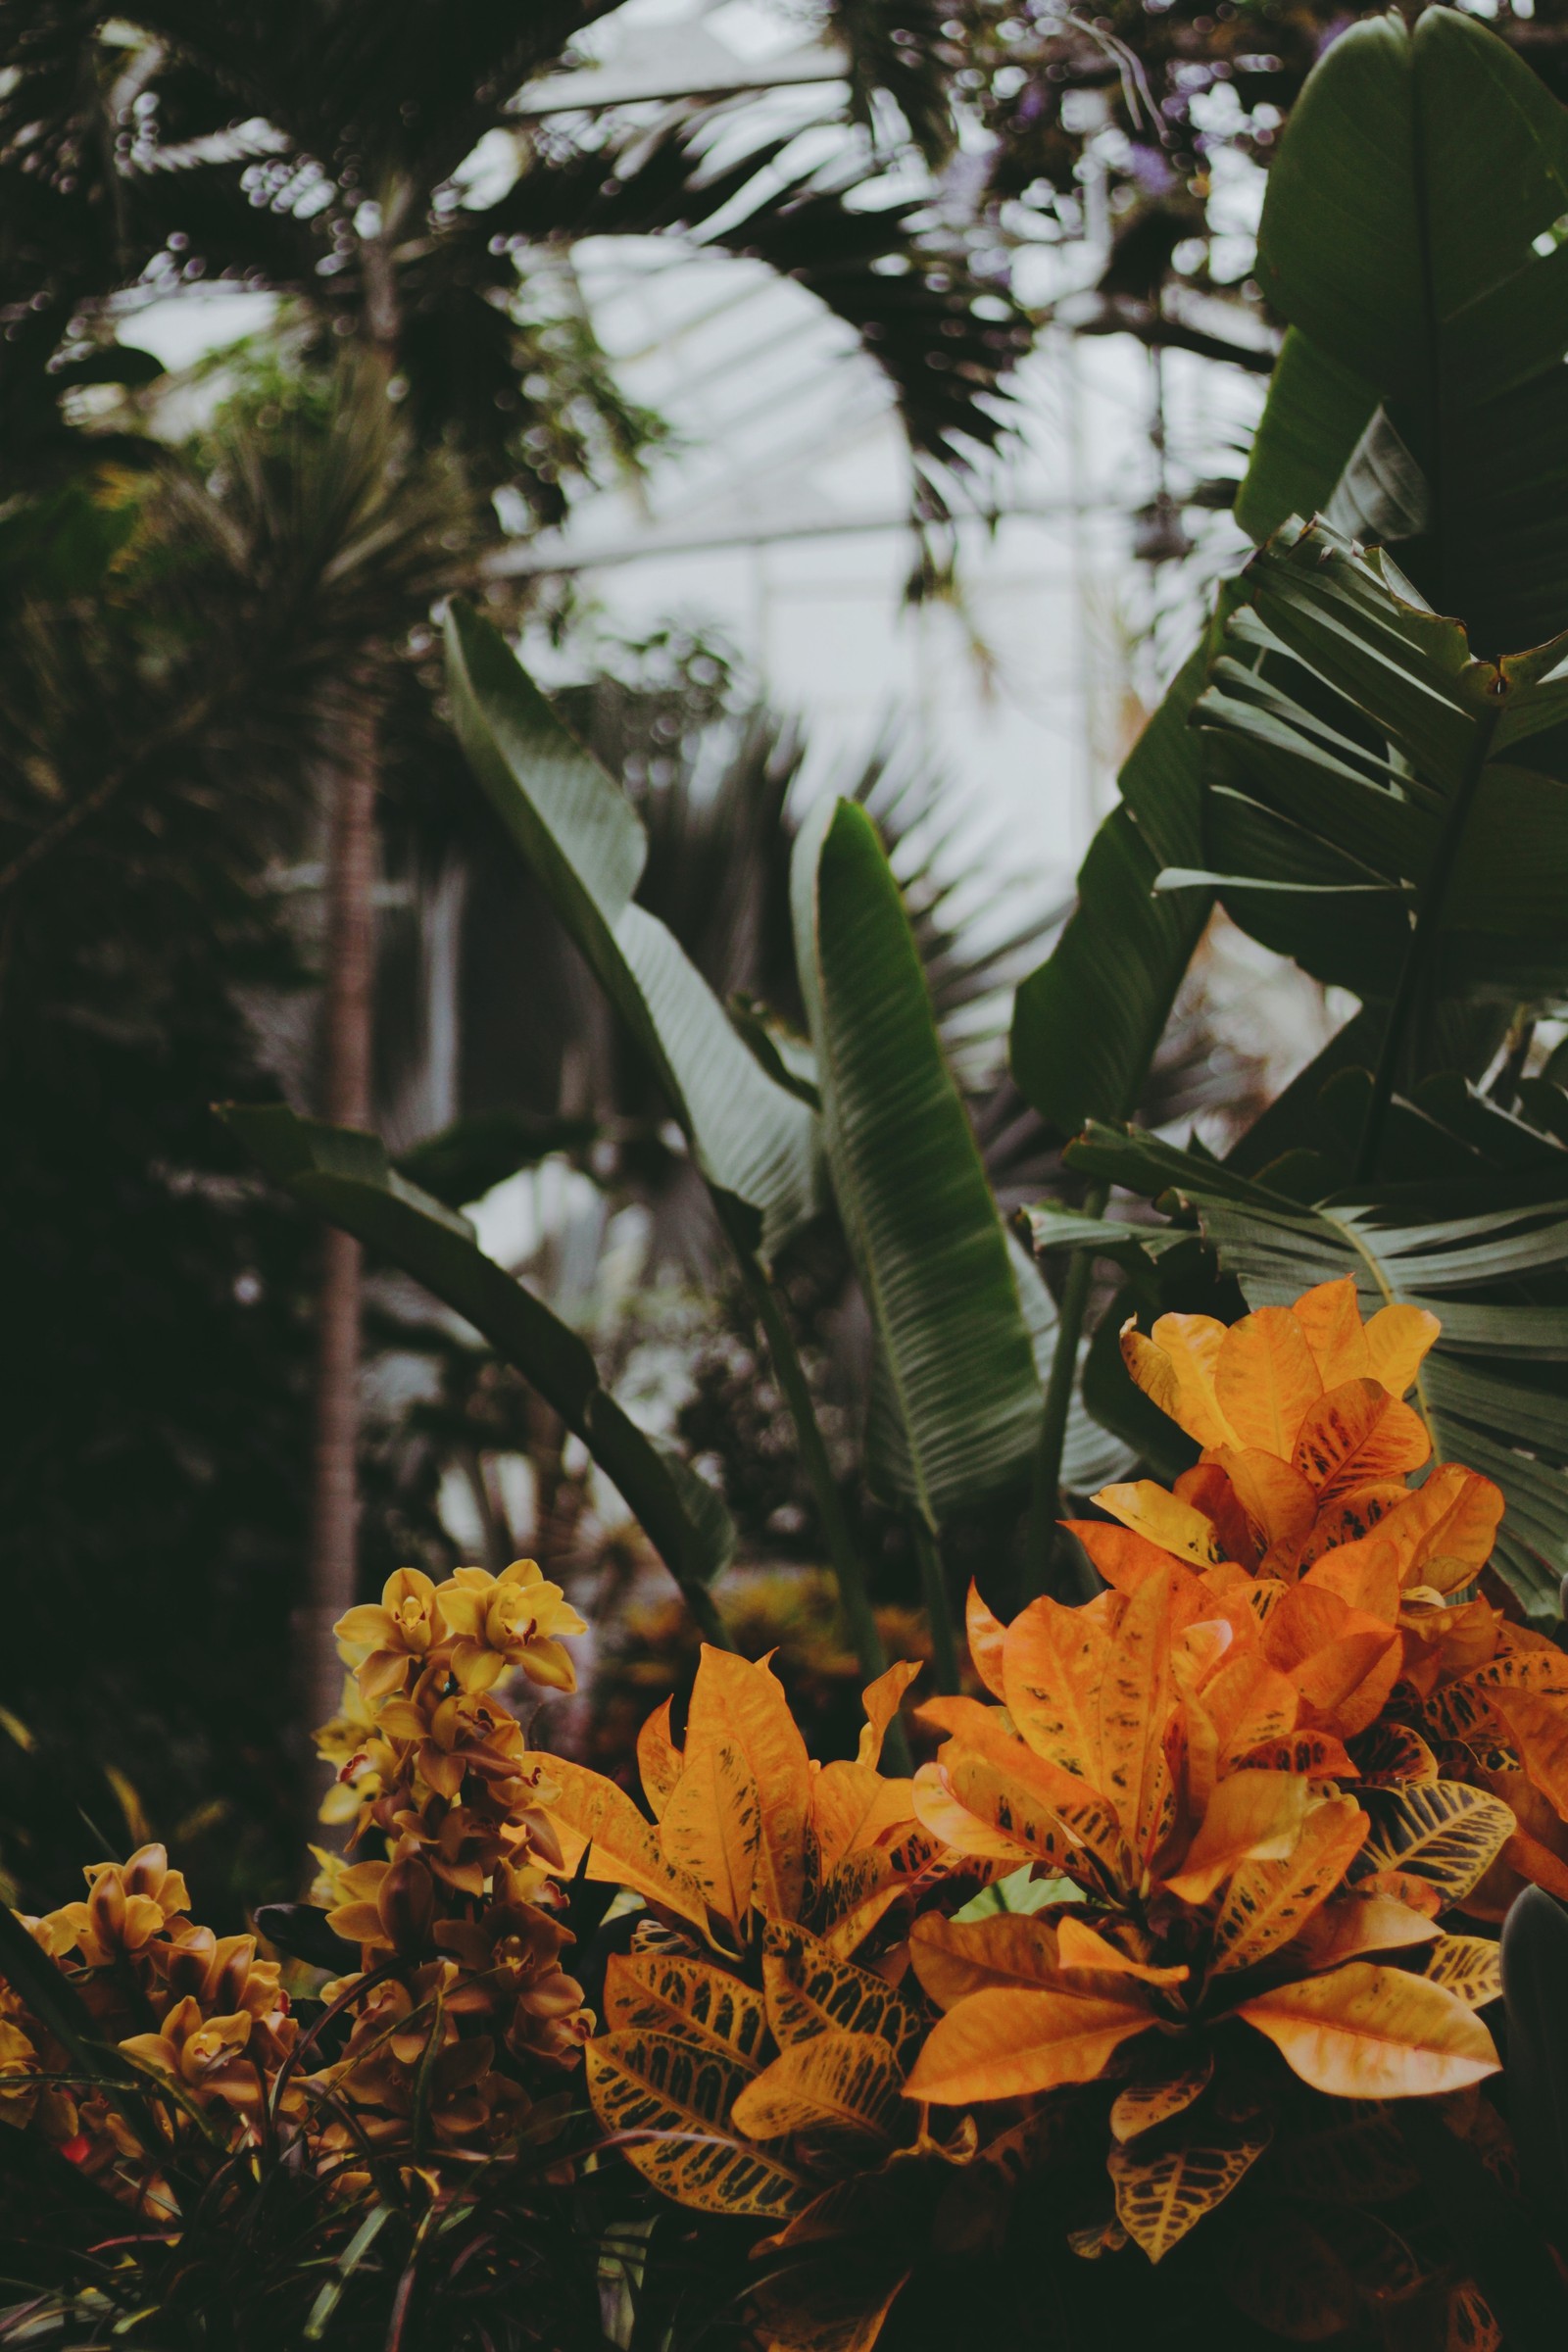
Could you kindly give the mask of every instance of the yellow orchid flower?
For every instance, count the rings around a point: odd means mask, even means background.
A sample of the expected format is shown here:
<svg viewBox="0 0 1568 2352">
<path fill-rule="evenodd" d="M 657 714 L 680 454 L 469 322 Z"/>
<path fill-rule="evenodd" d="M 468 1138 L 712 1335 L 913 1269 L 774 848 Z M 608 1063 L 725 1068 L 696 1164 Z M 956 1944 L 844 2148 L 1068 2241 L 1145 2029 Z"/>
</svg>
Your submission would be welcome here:
<svg viewBox="0 0 1568 2352">
<path fill-rule="evenodd" d="M 418 1569 L 403 1568 L 385 1582 L 380 1604 L 362 1604 L 350 1610 L 334 1627 L 342 1656 L 354 1668 L 363 1698 L 369 1702 L 397 1689 L 404 1679 L 410 1658 L 423 1662 L 447 1636 L 434 1582 Z"/>
<path fill-rule="evenodd" d="M 171 2009 L 159 2032 L 126 2037 L 120 2045 L 126 2055 L 193 2088 L 232 2089 L 232 2071 L 250 2037 L 253 2021 L 247 2011 L 208 2018 L 194 1995 L 186 1994 Z"/>
<path fill-rule="evenodd" d="M 575 1665 L 558 1637 L 579 1635 L 587 1630 L 585 1622 L 564 1598 L 561 1586 L 546 1580 L 535 1560 L 515 1560 L 497 1577 L 478 1567 L 461 1567 L 437 1594 L 446 1622 L 458 1637 L 452 1669 L 466 1690 L 481 1690 L 492 1686 L 509 1667 L 520 1668 L 531 1682 L 568 1693 L 576 1689 Z"/>
</svg>

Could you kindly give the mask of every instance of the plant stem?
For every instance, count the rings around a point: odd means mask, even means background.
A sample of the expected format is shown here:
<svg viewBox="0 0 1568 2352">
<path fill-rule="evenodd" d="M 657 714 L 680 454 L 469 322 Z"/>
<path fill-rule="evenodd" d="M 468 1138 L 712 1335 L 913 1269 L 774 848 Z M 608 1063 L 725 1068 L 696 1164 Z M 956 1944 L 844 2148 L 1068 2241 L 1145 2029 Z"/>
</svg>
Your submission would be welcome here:
<svg viewBox="0 0 1568 2352">
<path fill-rule="evenodd" d="M 919 1568 L 923 1599 L 932 1635 L 934 1672 L 938 1690 L 945 1694 L 956 1694 L 960 1688 L 959 1664 L 944 1565 L 939 1539 L 918 1511 L 911 1514 L 908 1522 Z"/>
<path fill-rule="evenodd" d="M 1421 903 L 1391 1004 L 1357 1152 L 1355 1182 L 1370 1183 L 1377 1175 L 1382 1142 L 1411 1020 L 1438 941 L 1451 878 L 1475 795 L 1485 767 L 1506 685 L 1498 676 L 1498 707 L 1480 715 L 1464 770 L 1450 799 L 1423 887 Z"/>
<path fill-rule="evenodd" d="M 331 1227 L 323 1238 L 321 1286 L 318 1298 L 314 1477 L 303 1686 L 308 1730 L 328 1719 L 335 1709 L 342 1674 L 331 1628 L 356 1599 L 357 1474 L 361 1335 L 361 1244 Z M 368 1127 L 370 1111 L 370 1040 L 373 935 L 371 897 L 375 857 L 374 808 L 378 768 L 378 714 L 368 682 L 342 726 L 330 822 L 324 1017 L 324 1113 L 335 1125 Z"/>
<path fill-rule="evenodd" d="M 1488 1093 L 1492 1100 L 1510 1111 L 1517 1108 L 1519 1085 L 1524 1076 L 1536 1029 L 1536 1019 L 1524 1006 L 1520 1006 L 1511 1025 L 1504 1059 Z"/>
<path fill-rule="evenodd" d="M 871 1604 L 866 1576 L 848 1522 L 794 1339 L 774 1289 L 750 1250 L 736 1250 L 747 1292 L 764 1333 L 772 1362 L 794 1423 L 803 1466 L 811 1490 L 838 1587 L 840 1598 L 861 1672 L 871 1681 L 886 1670 L 887 1659 Z M 896 1720 L 889 1730 L 887 1745 L 895 1774 L 906 1773 L 910 1767 L 901 1725 Z"/>
<path fill-rule="evenodd" d="M 736 1652 L 737 1644 L 725 1627 L 710 1590 L 693 1580 L 683 1580 L 680 1586 L 681 1593 L 703 1639 L 710 1646 L 729 1652 Z"/>
<path fill-rule="evenodd" d="M 1061 1465 L 1068 1417 L 1077 1370 L 1077 1353 L 1092 1282 L 1094 1253 L 1092 1248 L 1081 1247 L 1071 1251 L 1058 1312 L 1058 1325 L 1051 1371 L 1047 1385 L 1035 1461 L 1021 1597 L 1025 1603 L 1049 1590 L 1051 1566 L 1056 1545 L 1056 1521 L 1059 1508 Z M 1098 1184 L 1085 1196 L 1084 1213 L 1098 1218 L 1103 1211 L 1108 1188 Z"/>
</svg>

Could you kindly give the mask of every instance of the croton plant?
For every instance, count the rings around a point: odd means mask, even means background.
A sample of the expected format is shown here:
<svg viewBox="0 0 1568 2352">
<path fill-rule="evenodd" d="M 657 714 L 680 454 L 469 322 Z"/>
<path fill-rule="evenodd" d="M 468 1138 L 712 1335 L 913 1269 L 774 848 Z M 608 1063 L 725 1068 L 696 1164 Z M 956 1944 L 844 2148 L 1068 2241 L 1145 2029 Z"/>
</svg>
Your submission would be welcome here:
<svg viewBox="0 0 1568 2352">
<path fill-rule="evenodd" d="M 389 2159 L 439 2199 L 443 2174 L 552 2132 L 579 2064 L 595 2132 L 560 2136 L 556 2162 L 591 2178 L 622 2162 L 746 2268 L 735 2301 L 758 2343 L 837 2352 L 906 2340 L 929 2290 L 1024 2234 L 1041 2278 L 1096 2262 L 1106 2292 L 1159 2264 L 1223 2295 L 1261 2336 L 1470 2349 L 1502 2344 L 1498 2319 L 1432 2190 L 1446 2146 L 1507 2193 L 1513 2154 L 1488 2084 L 1499 2062 L 1485 2013 L 1499 1991 L 1497 1925 L 1524 1882 L 1568 1893 L 1568 1655 L 1512 1617 L 1485 1577 L 1502 1499 L 1485 1477 L 1430 1458 L 1426 1420 L 1405 1401 L 1437 1330 L 1432 1316 L 1395 1305 L 1363 1322 L 1348 1280 L 1235 1324 L 1173 1314 L 1122 1343 L 1132 1376 L 1202 1447 L 1172 1491 L 1144 1481 L 1105 1489 L 1074 1532 L 1105 1588 L 1082 1607 L 1042 1596 L 1004 1626 L 971 1591 L 967 1619 L 976 1691 L 917 1709 L 935 1753 L 909 1778 L 882 1773 L 882 1741 L 920 1668 L 901 1663 L 870 1686 L 857 1757 L 814 1763 L 769 1665 L 707 1647 L 680 1723 L 666 1701 L 638 1740 L 642 1801 L 584 1766 L 527 1748 L 506 1678 L 569 1689 L 574 1613 L 531 1562 L 434 1583 L 407 1569 L 338 1629 L 350 1671 L 343 1713 L 320 1737 L 338 1772 L 326 1816 L 350 1827 L 350 1857 L 320 1854 L 322 1925 L 360 1963 L 325 1983 L 302 2034 L 273 1960 L 191 1923 L 184 1886 L 158 1847 L 90 1872 L 88 1899 L 25 1925 L 120 2070 L 88 2086 L 68 2026 L 13 1967 L 0 1990 L 0 2114 L 172 2233 L 182 2227 L 180 2145 L 192 2133 L 236 2151 L 282 2144 L 350 2196 Z M 566 1960 L 565 1884 L 612 1893 L 593 1953 Z M 154 2134 L 116 2082 L 164 2091 Z"/>
</svg>

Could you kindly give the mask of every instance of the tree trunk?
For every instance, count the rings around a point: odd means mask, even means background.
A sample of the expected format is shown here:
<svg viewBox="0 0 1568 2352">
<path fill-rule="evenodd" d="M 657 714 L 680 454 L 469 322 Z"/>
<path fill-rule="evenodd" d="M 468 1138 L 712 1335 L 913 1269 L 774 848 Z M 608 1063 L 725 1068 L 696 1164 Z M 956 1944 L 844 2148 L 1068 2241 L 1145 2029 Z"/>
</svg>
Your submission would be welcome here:
<svg viewBox="0 0 1568 2352">
<path fill-rule="evenodd" d="M 342 1674 L 331 1628 L 356 1600 L 357 1481 L 361 1318 L 361 1251 L 359 1244 L 334 1228 L 323 1239 L 316 1396 L 313 1509 L 308 1598 L 300 1664 L 308 1730 L 327 1721 L 338 1709 Z M 378 723 L 369 680 L 341 727 L 330 822 L 326 897 L 323 1110 L 331 1123 L 359 1127 L 369 1125 L 375 839 Z"/>
</svg>

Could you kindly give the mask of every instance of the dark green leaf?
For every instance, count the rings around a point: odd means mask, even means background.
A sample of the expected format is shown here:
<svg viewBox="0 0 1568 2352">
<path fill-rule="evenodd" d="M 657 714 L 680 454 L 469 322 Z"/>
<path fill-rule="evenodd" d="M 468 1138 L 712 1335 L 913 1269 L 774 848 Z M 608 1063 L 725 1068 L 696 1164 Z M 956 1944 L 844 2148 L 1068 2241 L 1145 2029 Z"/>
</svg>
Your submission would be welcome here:
<svg viewBox="0 0 1568 2352">
<path fill-rule="evenodd" d="M 536 1116 L 505 1109 L 473 1114 L 424 1140 L 398 1157 L 398 1171 L 449 1207 L 458 1208 L 477 1200 L 503 1180 L 556 1152 L 583 1152 L 597 1139 L 599 1125 L 591 1118 Z"/>
<path fill-rule="evenodd" d="M 953 1507 L 1021 1477 L 1039 1427 L 1041 1393 L 1006 1239 L 958 1093 L 942 1054 L 917 953 L 897 886 L 870 819 L 856 803 L 825 803 L 803 829 L 792 873 L 798 960 L 817 1062 L 826 1148 L 837 1199 L 879 1342 L 886 1377 L 874 1397 L 869 1446 L 875 1472 L 936 1527 Z"/>
<path fill-rule="evenodd" d="M 1331 356 L 1297 325 L 1285 337 L 1253 446 L 1250 466 L 1235 502 L 1235 514 L 1241 525 L 1258 545 L 1291 516 L 1310 514 L 1326 507 L 1378 403 L 1377 390 L 1355 368 Z"/>
<path fill-rule="evenodd" d="M 480 1250 L 468 1222 L 393 1171 L 377 1137 L 301 1119 L 284 1106 L 228 1106 L 221 1113 L 270 1179 L 312 1209 L 402 1268 L 476 1328 L 546 1398 L 612 1482 L 697 1607 L 709 1618 L 712 1607 L 702 1589 L 726 1565 L 733 1549 L 733 1529 L 721 1497 L 645 1435 L 602 1386 L 588 1346 L 532 1294 Z"/>
<path fill-rule="evenodd" d="M 1123 803 L 1102 823 L 1080 872 L 1077 905 L 1053 955 L 1024 981 L 1017 992 L 1010 1048 L 1013 1077 L 1024 1096 L 1058 1134 L 1071 1134 L 1090 1117 L 1126 1118 L 1135 1106 L 1210 906 L 1206 890 L 1157 898 L 1153 885 L 1161 867 L 1200 863 L 1200 745 L 1187 722 L 1207 671 L 1207 645 L 1195 650 L 1124 764 L 1120 778 Z"/>
<path fill-rule="evenodd" d="M 1568 680 L 1554 673 L 1568 659 L 1568 638 L 1497 666 L 1472 659 L 1463 629 L 1420 606 L 1380 555 L 1363 556 L 1322 524 L 1283 529 L 1250 563 L 1243 579 L 1251 599 L 1231 620 L 1230 643 L 1266 661 L 1262 674 L 1239 661 L 1221 661 L 1196 713 L 1220 757 L 1205 814 L 1206 855 L 1230 912 L 1245 928 L 1323 980 L 1388 1003 L 1401 990 L 1419 913 L 1427 997 L 1511 1005 L 1568 989 L 1568 940 L 1560 916 L 1568 892 Z M 1432 1066 L 1430 1042 L 1410 1038 L 1411 1066 Z M 1325 697 L 1341 717 L 1337 729 L 1324 723 Z"/>
<path fill-rule="evenodd" d="M 1526 62 L 1488 29 L 1454 9 L 1429 8 L 1411 31 L 1393 14 L 1354 24 L 1329 47 L 1300 94 L 1270 173 L 1259 238 L 1258 276 L 1270 301 L 1292 325 L 1238 513 L 1255 536 L 1330 503 L 1336 445 L 1347 460 L 1377 400 L 1430 495 L 1430 526 L 1400 547 L 1400 562 L 1439 611 L 1459 615 L 1488 654 L 1540 643 L 1568 624 L 1568 255 L 1557 231 L 1568 188 L 1568 115 Z M 1361 395 L 1358 378 L 1374 395 L 1349 432 Z"/>
<path fill-rule="evenodd" d="M 470 764 L 571 936 L 656 1071 L 710 1187 L 740 1207 L 771 1253 L 816 1206 L 813 1118 L 808 1104 L 769 1077 L 669 931 L 632 899 L 647 856 L 644 830 L 630 804 L 558 718 L 497 632 L 466 607 L 454 605 L 447 623 L 448 672 L 458 733 Z"/>
</svg>

